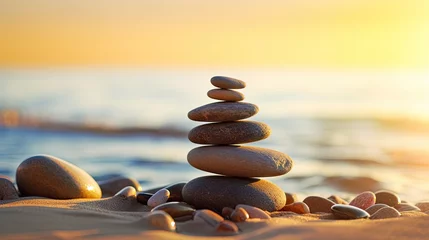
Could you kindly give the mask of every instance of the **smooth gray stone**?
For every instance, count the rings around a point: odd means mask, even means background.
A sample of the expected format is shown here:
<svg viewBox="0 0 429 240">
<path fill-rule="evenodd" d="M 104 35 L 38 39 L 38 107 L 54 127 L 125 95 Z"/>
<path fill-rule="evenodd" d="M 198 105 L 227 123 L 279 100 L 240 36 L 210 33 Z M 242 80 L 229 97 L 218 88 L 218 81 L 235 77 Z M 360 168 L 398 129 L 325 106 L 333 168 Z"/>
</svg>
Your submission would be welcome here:
<svg viewBox="0 0 429 240">
<path fill-rule="evenodd" d="M 365 219 L 370 217 L 370 216 L 366 211 L 356 207 L 349 205 L 340 204 L 336 204 L 331 207 L 331 210 L 334 215 L 338 218 L 343 219 Z"/>
<path fill-rule="evenodd" d="M 222 122 L 235 121 L 245 119 L 253 116 L 259 112 L 259 108 L 255 105 L 250 103 L 240 102 L 216 102 L 201 106 L 192 110 L 188 114 L 188 118 L 195 121 L 212 122 Z"/>
</svg>

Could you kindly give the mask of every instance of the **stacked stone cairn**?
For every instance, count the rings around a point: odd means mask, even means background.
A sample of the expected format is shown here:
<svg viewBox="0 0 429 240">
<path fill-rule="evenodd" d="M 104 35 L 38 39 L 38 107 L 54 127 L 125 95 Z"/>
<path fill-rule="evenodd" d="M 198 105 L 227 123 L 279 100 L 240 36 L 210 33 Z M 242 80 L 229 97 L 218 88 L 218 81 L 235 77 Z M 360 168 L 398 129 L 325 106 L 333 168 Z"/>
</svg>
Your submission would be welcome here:
<svg viewBox="0 0 429 240">
<path fill-rule="evenodd" d="M 293 166 L 293 162 L 289 156 L 283 153 L 269 149 L 251 146 L 239 145 L 263 140 L 270 136 L 271 131 L 268 125 L 261 122 L 243 120 L 258 114 L 259 109 L 256 105 L 240 101 L 244 100 L 244 94 L 231 89 L 242 89 L 246 87 L 245 82 L 233 78 L 217 76 L 211 79 L 211 83 L 218 88 L 210 90 L 207 94 L 210 98 L 221 101 L 199 107 L 189 112 L 188 116 L 191 120 L 211 123 L 195 127 L 189 133 L 188 138 L 192 143 L 207 145 L 193 149 L 188 154 L 187 159 L 192 166 L 203 171 L 220 175 L 205 176 L 193 179 L 184 186 L 182 193 L 184 201 L 194 206 L 198 209 L 209 209 L 220 213 L 223 208 L 234 208 L 238 205 L 248 205 L 272 212 L 282 209 L 286 203 L 286 197 L 284 191 L 276 185 L 266 180 L 258 179 L 258 177 L 270 177 L 283 175 L 289 172 Z"/>
</svg>

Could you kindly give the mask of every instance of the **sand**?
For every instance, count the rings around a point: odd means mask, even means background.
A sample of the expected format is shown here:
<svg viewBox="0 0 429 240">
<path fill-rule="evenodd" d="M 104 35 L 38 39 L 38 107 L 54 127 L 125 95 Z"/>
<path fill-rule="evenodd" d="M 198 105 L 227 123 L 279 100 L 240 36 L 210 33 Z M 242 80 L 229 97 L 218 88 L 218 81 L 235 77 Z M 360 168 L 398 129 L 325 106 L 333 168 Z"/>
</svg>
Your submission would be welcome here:
<svg viewBox="0 0 429 240">
<path fill-rule="evenodd" d="M 331 214 L 311 214 L 299 215 L 287 212 L 272 212 L 272 220 L 253 220 L 237 224 L 240 229 L 241 234 L 230 236 L 217 236 L 213 228 L 202 221 L 177 222 L 177 233 L 150 229 L 144 218 L 150 209 L 146 206 L 138 203 L 134 197 L 115 196 L 110 198 L 95 200 L 80 199 L 68 200 L 56 200 L 40 198 L 22 198 L 18 200 L 0 201 L 0 239 L 206 239 L 208 235 L 212 239 L 256 240 L 261 239 L 429 239 L 429 215 L 421 212 L 405 212 L 402 217 L 394 219 L 374 220 L 333 220 Z"/>
</svg>

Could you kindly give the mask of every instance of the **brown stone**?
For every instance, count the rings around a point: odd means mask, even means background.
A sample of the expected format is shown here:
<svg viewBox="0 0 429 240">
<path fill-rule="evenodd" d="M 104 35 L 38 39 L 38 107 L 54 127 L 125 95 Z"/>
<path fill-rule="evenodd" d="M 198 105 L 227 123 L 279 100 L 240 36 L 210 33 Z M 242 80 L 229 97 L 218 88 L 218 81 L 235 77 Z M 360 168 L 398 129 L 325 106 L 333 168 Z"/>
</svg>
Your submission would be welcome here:
<svg viewBox="0 0 429 240">
<path fill-rule="evenodd" d="M 191 206 L 183 202 L 166 202 L 168 203 L 161 204 L 152 209 L 152 211 L 163 211 L 167 213 L 174 218 L 178 218 L 191 215 L 191 216 L 195 213 L 195 209 Z"/>
<path fill-rule="evenodd" d="M 198 126 L 194 128 L 189 132 L 188 137 L 191 142 L 199 144 L 216 144 L 221 145 L 246 143 L 255 142 L 269 137 L 271 132 L 269 126 L 263 123 L 250 121 L 239 121 L 235 122 L 227 122 L 206 124 Z"/>
<path fill-rule="evenodd" d="M 224 207 L 222 210 L 221 214 L 224 218 L 228 218 L 229 219 L 231 215 L 234 211 L 234 209 L 229 207 Z"/>
<path fill-rule="evenodd" d="M 278 186 L 266 180 L 250 178 L 240 178 L 220 176 L 205 176 L 194 179 L 186 184 L 182 193 L 185 201 L 199 209 L 209 209 L 220 213 L 224 207 L 235 208 L 236 205 L 241 204 L 245 204 L 263 209 L 269 211 L 275 211 L 280 209 L 285 205 L 286 201 L 284 193 Z"/>
<path fill-rule="evenodd" d="M 268 213 L 261 209 L 257 207 L 251 206 L 244 204 L 238 204 L 235 209 L 236 210 L 240 208 L 242 208 L 248 213 L 249 217 L 250 218 L 267 219 L 271 219 L 270 215 Z"/>
<path fill-rule="evenodd" d="M 216 213 L 212 211 L 207 209 L 202 209 L 204 210 L 197 210 L 194 215 L 194 220 L 201 219 L 205 222 L 211 226 L 215 227 L 216 226 L 221 222 L 225 219 L 224 218 Z"/>
<path fill-rule="evenodd" d="M 322 212 L 327 213 L 331 213 L 331 207 L 336 204 L 332 201 L 328 199 L 322 197 L 316 196 L 308 196 L 310 197 L 305 198 L 303 202 L 310 208 L 310 212 L 313 213 Z"/>
<path fill-rule="evenodd" d="M 183 201 L 182 192 L 183 187 L 186 185 L 186 182 L 177 182 L 179 183 L 175 183 L 160 187 L 154 188 L 147 190 L 144 191 L 144 193 L 149 193 L 153 194 L 160 190 L 161 189 L 165 189 L 169 190 L 170 194 L 170 196 L 168 200 L 169 202 L 180 201 L 178 202 Z"/>
<path fill-rule="evenodd" d="M 241 89 L 246 87 L 246 83 L 244 81 L 229 77 L 221 76 L 215 76 L 211 78 L 211 82 L 213 86 L 218 87 L 224 89 Z"/>
<path fill-rule="evenodd" d="M 291 193 L 285 192 L 286 198 L 286 205 L 292 204 L 292 203 L 300 201 L 298 199 L 298 197 L 295 193 Z"/>
<path fill-rule="evenodd" d="M 194 167 L 201 170 L 228 176 L 245 177 L 266 177 L 283 175 L 289 172 L 293 165 L 292 159 L 287 155 L 283 153 L 269 149 L 257 147 L 243 146 L 206 146 L 193 149 L 188 154 L 187 158 L 189 163 Z"/>
<path fill-rule="evenodd" d="M 102 194 L 99 186 L 95 180 L 87 173 L 83 170 L 72 164 L 58 158 L 51 156 L 42 155 L 29 158 L 21 163 L 17 169 L 16 180 L 19 190 L 23 196 L 37 196 L 58 199 L 91 198 L 100 198 Z"/>
<path fill-rule="evenodd" d="M 128 186 L 135 187 L 136 191 L 140 191 L 142 190 L 141 186 L 138 181 L 132 178 L 124 177 L 117 177 L 115 178 L 110 179 L 103 181 L 99 181 L 98 183 L 102 192 L 103 197 L 109 197 L 114 195 L 119 191 Z"/>
<path fill-rule="evenodd" d="M 332 195 L 329 197 L 327 198 L 337 204 L 342 204 L 346 205 L 349 204 L 349 203 L 340 197 L 336 195 Z"/>
<path fill-rule="evenodd" d="M 420 202 L 415 205 L 417 207 L 423 212 L 429 211 L 429 201 L 422 201 L 424 202 Z"/>
<path fill-rule="evenodd" d="M 209 91 L 208 90 L 207 96 L 213 99 L 225 101 L 231 101 L 235 102 L 244 100 L 244 95 L 241 93 L 233 90 L 221 89 L 213 89 Z"/>
<path fill-rule="evenodd" d="M 235 209 L 230 216 L 231 220 L 235 222 L 243 222 L 250 218 L 249 215 L 245 209 L 241 207 L 239 207 Z"/>
<path fill-rule="evenodd" d="M 378 211 L 380 209 L 385 207 L 389 207 L 388 205 L 384 204 L 376 204 L 371 206 L 364 211 L 368 212 L 371 215 Z"/>
<path fill-rule="evenodd" d="M 155 212 L 151 212 L 144 218 L 148 222 L 149 228 L 153 229 L 169 231 L 173 231 L 173 233 L 176 229 L 176 225 L 175 222 L 172 217 L 163 211 L 153 211 Z"/>
<path fill-rule="evenodd" d="M 385 190 L 380 190 L 382 191 L 378 191 L 375 193 L 376 199 L 376 203 L 386 204 L 387 205 L 393 207 L 398 204 L 402 202 L 401 201 L 398 195 L 393 192 Z"/>
<path fill-rule="evenodd" d="M 19 195 L 14 185 L 9 179 L 0 177 L 0 200 L 7 200 L 18 199 L 19 197 Z"/>
<path fill-rule="evenodd" d="M 303 202 L 296 202 L 288 205 L 286 205 L 280 210 L 283 211 L 288 211 L 293 212 L 299 214 L 305 214 L 310 213 L 310 208 Z"/>
<path fill-rule="evenodd" d="M 136 190 L 135 188 L 131 186 L 126 186 L 128 187 L 125 187 L 116 193 L 114 196 L 120 196 L 124 198 L 135 197 L 136 197 Z"/>
<path fill-rule="evenodd" d="M 413 211 L 421 211 L 420 208 L 417 207 L 408 203 L 401 203 L 394 206 L 394 208 L 400 212 Z"/>
<path fill-rule="evenodd" d="M 188 118 L 195 121 L 212 122 L 224 122 L 235 121 L 245 119 L 253 116 L 258 113 L 259 109 L 256 105 L 250 103 L 240 102 L 216 102 L 201 106 L 192 110 L 188 114 Z"/>
<path fill-rule="evenodd" d="M 364 210 L 371 206 L 375 204 L 376 200 L 376 198 L 375 194 L 369 191 L 367 191 L 362 193 L 361 193 L 352 200 L 349 204 L 349 205 L 357 207 Z"/>
<path fill-rule="evenodd" d="M 401 213 L 394 208 L 390 207 L 385 207 L 378 210 L 378 211 L 371 215 L 370 219 L 381 219 L 392 218 L 396 218 L 401 216 Z"/>
<path fill-rule="evenodd" d="M 226 220 L 225 220 L 221 222 L 216 226 L 216 232 L 221 233 L 230 233 L 237 234 L 239 231 L 238 226 L 233 222 Z"/>
</svg>

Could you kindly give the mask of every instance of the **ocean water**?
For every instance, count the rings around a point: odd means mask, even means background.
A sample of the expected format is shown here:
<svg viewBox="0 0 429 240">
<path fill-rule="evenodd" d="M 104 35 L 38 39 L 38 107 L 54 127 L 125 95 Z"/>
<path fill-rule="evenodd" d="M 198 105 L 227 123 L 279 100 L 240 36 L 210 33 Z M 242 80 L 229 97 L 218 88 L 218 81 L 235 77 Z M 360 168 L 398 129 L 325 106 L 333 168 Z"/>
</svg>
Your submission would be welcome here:
<svg viewBox="0 0 429 240">
<path fill-rule="evenodd" d="M 117 128 L 134 127 L 164 128 L 171 127 L 186 131 L 202 123 L 193 122 L 187 118 L 187 112 L 194 108 L 214 101 L 205 95 L 212 87 L 209 81 L 213 75 L 226 75 L 245 80 L 248 86 L 242 90 L 246 97 L 245 101 L 259 105 L 260 111 L 252 120 L 266 122 L 272 129 L 272 135 L 266 140 L 250 144 L 270 148 L 287 153 L 294 159 L 294 166 L 291 172 L 284 176 L 267 178 L 280 186 L 286 191 L 298 193 L 302 196 L 312 194 L 327 196 L 334 193 L 346 198 L 365 190 L 389 189 L 398 192 L 405 200 L 414 201 L 429 199 L 429 128 L 425 121 L 429 115 L 429 74 L 421 72 L 284 70 L 272 69 L 88 69 L 0 70 L 0 110 L 11 109 L 19 111 L 21 115 L 54 122 L 101 126 L 105 125 Z M 26 158 L 38 154 L 50 154 L 67 160 L 83 168 L 97 179 L 104 179 L 110 176 L 123 175 L 137 178 L 145 189 L 179 181 L 188 181 L 196 177 L 209 174 L 190 167 L 186 160 L 187 152 L 197 146 L 188 141 L 186 136 L 160 136 L 140 134 L 113 135 L 19 127 L 0 126 L 0 173 L 13 178 L 17 166 Z"/>
</svg>

